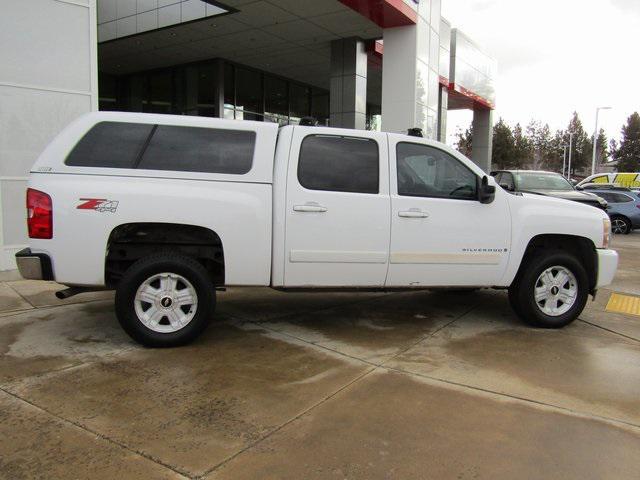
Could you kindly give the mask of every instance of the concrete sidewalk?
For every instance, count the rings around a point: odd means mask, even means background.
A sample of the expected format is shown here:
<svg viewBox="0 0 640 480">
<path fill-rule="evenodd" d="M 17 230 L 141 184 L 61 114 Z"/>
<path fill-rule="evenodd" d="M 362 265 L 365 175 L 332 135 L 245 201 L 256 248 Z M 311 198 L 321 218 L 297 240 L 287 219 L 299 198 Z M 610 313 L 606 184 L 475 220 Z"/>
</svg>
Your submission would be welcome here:
<svg viewBox="0 0 640 480">
<path fill-rule="evenodd" d="M 436 292 L 339 294 L 283 293 L 265 289 L 235 289 L 219 294 L 217 320 L 197 343 L 179 349 L 153 350 L 136 346 L 120 329 L 113 312 L 111 291 L 81 295 L 60 302 L 53 295 L 56 284 L 7 279 L 0 284 L 0 478 L 187 478 L 280 479 L 371 478 L 495 479 L 532 478 L 597 479 L 638 478 L 640 461 L 640 317 L 604 311 L 611 290 L 602 290 L 575 324 L 558 331 L 532 329 L 522 325 L 509 308 L 505 293 L 489 290 L 466 294 Z M 613 291 L 640 295 L 640 234 L 615 238 L 622 261 Z"/>
</svg>

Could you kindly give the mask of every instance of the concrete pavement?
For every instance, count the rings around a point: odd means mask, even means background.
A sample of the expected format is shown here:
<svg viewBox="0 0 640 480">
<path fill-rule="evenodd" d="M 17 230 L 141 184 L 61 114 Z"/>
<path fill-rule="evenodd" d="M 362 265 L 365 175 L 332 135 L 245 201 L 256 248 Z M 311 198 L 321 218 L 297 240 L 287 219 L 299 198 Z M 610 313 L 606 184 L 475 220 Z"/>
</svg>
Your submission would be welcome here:
<svg viewBox="0 0 640 480">
<path fill-rule="evenodd" d="M 506 478 L 637 479 L 640 462 L 640 317 L 604 312 L 611 291 L 640 295 L 640 233 L 614 239 L 623 260 L 612 290 L 602 290 L 577 322 L 560 331 L 531 329 L 521 324 L 510 310 L 504 292 L 487 290 L 473 293 L 418 292 L 404 293 L 284 293 L 263 289 L 232 289 L 219 295 L 217 320 L 200 340 L 187 347 L 168 350 L 143 349 L 129 340 L 115 321 L 111 292 L 91 293 L 60 301 L 53 296 L 56 284 L 9 279 L 0 284 L 0 478 L 197 478 L 218 479 L 430 478 L 437 479 Z"/>
</svg>

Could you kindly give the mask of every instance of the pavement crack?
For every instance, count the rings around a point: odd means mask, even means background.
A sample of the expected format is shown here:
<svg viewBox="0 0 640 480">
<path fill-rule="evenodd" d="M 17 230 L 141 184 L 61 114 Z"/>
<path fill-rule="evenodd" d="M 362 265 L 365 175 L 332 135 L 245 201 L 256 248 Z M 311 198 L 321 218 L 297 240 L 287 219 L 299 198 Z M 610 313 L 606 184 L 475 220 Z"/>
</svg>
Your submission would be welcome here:
<svg viewBox="0 0 640 480">
<path fill-rule="evenodd" d="M 283 423 L 272 430 L 259 439 L 244 447 L 209 469 L 195 478 L 197 479 L 201 479 L 213 472 L 218 470 L 225 465 L 240 455 L 256 446 L 292 423 L 323 404 L 372 373 L 377 370 L 377 366 L 372 366 L 372 367 L 359 375 L 354 379 L 350 381 L 322 399 Z"/>
<path fill-rule="evenodd" d="M 27 298 L 23 295 L 17 290 L 8 282 L 3 282 L 8 288 L 14 292 L 22 299 L 26 302 L 33 308 L 37 308 L 37 306 L 35 305 Z"/>
<path fill-rule="evenodd" d="M 159 465 L 168 469 L 184 478 L 191 479 L 195 478 L 192 474 L 169 464 L 143 451 L 133 448 L 122 442 L 101 433 L 93 430 L 77 422 L 67 419 L 5 388 L 0 386 L 0 390 L 11 397 L 55 418 L 64 423 L 73 426 L 107 442 L 115 445 L 123 449 L 140 456 Z"/>
<path fill-rule="evenodd" d="M 446 384 L 452 386 L 458 387 L 464 390 L 471 390 L 517 401 L 532 405 L 540 406 L 578 417 L 602 421 L 612 425 L 619 426 L 630 427 L 635 430 L 640 430 L 640 424 L 630 422 L 610 417 L 587 413 L 554 404 L 532 399 L 525 397 L 502 392 L 445 379 L 424 374 L 405 370 L 395 367 L 381 367 L 381 368 L 401 374 L 427 379 L 434 382 Z"/>
<path fill-rule="evenodd" d="M 580 318 L 578 320 L 584 323 L 594 327 L 625 338 L 631 340 L 636 343 L 640 343 L 640 339 L 630 336 L 602 326 Z"/>
<path fill-rule="evenodd" d="M 468 314 L 475 309 L 479 305 L 475 304 L 467 310 L 458 316 L 446 323 L 437 328 L 433 331 L 423 336 L 418 340 L 407 347 L 399 351 L 382 362 L 377 367 L 387 368 L 383 366 L 390 361 L 405 353 L 421 343 L 433 337 L 438 333 L 451 325 Z"/>
</svg>

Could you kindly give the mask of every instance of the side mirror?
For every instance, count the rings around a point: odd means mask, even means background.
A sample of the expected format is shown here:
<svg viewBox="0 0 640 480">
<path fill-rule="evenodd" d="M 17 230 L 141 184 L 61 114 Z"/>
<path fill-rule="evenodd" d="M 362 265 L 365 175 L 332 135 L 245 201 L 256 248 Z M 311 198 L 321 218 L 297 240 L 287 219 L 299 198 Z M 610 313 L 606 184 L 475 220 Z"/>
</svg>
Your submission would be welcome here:
<svg viewBox="0 0 640 480">
<path fill-rule="evenodd" d="M 484 204 L 488 204 L 494 201 L 495 197 L 495 186 L 489 185 L 489 181 L 488 176 L 484 175 L 481 180 L 478 195 L 479 202 Z"/>
<path fill-rule="evenodd" d="M 509 191 L 514 191 L 514 190 L 513 186 L 505 183 L 501 183 L 500 186 L 501 187 L 506 190 Z"/>
<path fill-rule="evenodd" d="M 584 187 L 577 185 L 576 184 L 575 189 L 579 191 L 583 191 L 584 189 Z"/>
</svg>

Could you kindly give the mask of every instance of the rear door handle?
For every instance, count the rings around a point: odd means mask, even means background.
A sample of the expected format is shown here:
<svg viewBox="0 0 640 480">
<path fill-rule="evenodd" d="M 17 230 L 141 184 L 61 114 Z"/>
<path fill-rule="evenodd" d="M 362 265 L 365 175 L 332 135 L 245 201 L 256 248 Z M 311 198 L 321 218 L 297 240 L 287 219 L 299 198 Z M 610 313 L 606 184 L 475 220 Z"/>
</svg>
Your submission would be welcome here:
<svg viewBox="0 0 640 480">
<path fill-rule="evenodd" d="M 399 211 L 398 214 L 399 217 L 408 218 L 426 218 L 429 216 L 427 213 L 417 209 L 409 209 L 411 210 L 403 211 Z"/>
<path fill-rule="evenodd" d="M 306 204 L 302 205 L 294 205 L 293 210 L 297 212 L 310 212 L 323 213 L 327 211 L 327 208 L 321 205 L 317 204 Z"/>
</svg>

